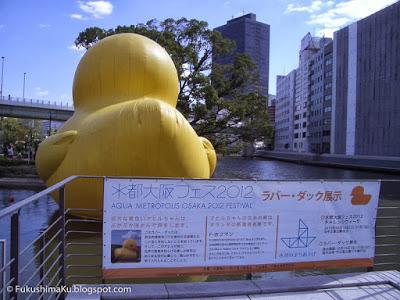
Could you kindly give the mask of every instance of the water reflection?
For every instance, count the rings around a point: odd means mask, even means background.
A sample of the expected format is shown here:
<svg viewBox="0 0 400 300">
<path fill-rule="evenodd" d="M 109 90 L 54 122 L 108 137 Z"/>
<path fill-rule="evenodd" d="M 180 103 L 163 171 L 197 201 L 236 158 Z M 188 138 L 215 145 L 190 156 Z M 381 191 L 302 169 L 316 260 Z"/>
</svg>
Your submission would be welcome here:
<svg viewBox="0 0 400 300">
<path fill-rule="evenodd" d="M 394 175 L 381 173 L 352 170 L 348 170 L 336 168 L 321 167 L 309 165 L 298 164 L 273 160 L 259 159 L 257 158 L 251 159 L 239 157 L 223 157 L 218 159 L 217 168 L 213 177 L 216 178 L 230 178 L 251 179 L 290 180 L 313 179 L 395 179 L 400 179 L 400 175 Z"/>
<path fill-rule="evenodd" d="M 261 159 L 256 158 L 252 159 L 237 157 L 225 157 L 219 158 L 217 168 L 213 177 L 214 178 L 256 179 L 261 180 L 297 180 L 314 179 L 318 180 L 323 179 L 336 179 L 340 180 L 353 179 L 400 179 L 400 175 L 386 174 L 385 173 L 371 172 L 322 167 L 271 160 Z M 381 183 L 381 198 L 395 200 L 399 200 L 400 190 L 399 182 L 392 182 L 386 181 Z"/>
</svg>

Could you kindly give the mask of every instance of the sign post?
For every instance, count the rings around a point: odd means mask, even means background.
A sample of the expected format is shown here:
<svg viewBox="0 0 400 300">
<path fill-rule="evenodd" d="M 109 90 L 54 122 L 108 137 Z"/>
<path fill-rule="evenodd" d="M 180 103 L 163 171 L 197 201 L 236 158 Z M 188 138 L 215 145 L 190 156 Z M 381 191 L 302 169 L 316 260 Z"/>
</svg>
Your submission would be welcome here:
<svg viewBox="0 0 400 300">
<path fill-rule="evenodd" d="M 373 265 L 375 246 L 375 223 L 380 187 L 380 181 L 276 181 L 169 179 L 130 179 L 106 178 L 104 185 L 103 248 L 103 277 L 108 278 L 162 277 L 167 276 L 221 274 L 243 274 L 255 272 L 283 271 L 301 269 L 347 267 L 367 267 Z"/>
</svg>

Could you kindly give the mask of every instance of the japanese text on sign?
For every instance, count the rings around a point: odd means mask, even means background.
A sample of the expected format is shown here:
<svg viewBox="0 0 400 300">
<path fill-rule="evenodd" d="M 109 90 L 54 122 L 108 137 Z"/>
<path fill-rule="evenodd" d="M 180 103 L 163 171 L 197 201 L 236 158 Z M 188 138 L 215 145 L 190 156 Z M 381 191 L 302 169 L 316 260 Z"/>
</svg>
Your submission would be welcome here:
<svg viewBox="0 0 400 300">
<path fill-rule="evenodd" d="M 171 179 L 122 179 L 106 178 L 104 189 L 104 246 L 103 269 L 105 277 L 119 276 L 118 272 L 139 277 L 150 272 L 155 276 L 177 274 L 200 274 L 254 272 L 314 267 L 347 266 L 368 266 L 372 264 L 374 253 L 374 230 L 380 183 L 376 181 L 357 182 L 309 181 L 304 182 L 193 180 Z"/>
</svg>

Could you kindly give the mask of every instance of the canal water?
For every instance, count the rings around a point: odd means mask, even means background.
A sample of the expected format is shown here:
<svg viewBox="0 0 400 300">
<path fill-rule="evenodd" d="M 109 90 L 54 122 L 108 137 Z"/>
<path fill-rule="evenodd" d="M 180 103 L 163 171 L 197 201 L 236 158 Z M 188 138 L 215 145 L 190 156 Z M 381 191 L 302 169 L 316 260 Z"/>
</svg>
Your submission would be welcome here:
<svg viewBox="0 0 400 300">
<path fill-rule="evenodd" d="M 216 171 L 213 178 L 246 179 L 251 179 L 286 180 L 325 179 L 400 179 L 400 175 L 393 175 L 381 173 L 350 170 L 312 166 L 264 159 L 247 159 L 239 157 L 219 157 Z M 57 206 L 50 197 L 47 196 L 21 210 L 20 227 L 21 225 L 21 249 L 24 249 L 32 241 L 54 220 L 57 210 Z M 38 192 L 30 190 L 0 189 L 0 209 L 6 207 L 11 196 L 15 201 L 20 201 Z M 400 186 L 399 182 L 383 182 L 382 187 L 381 198 L 389 199 L 391 201 L 397 201 L 400 197 Z M 5 239 L 9 242 L 10 224 L 10 218 L 4 218 L 0 220 L 0 239 Z M 21 257 L 21 264 L 23 265 L 34 258 L 37 252 L 38 245 L 35 245 L 27 250 Z M 26 275 L 22 274 L 22 278 L 27 280 L 32 272 L 36 269 L 36 265 L 39 263 L 39 259 L 34 259 L 32 264 L 26 270 Z M 32 283 L 36 281 L 37 276 L 33 276 Z"/>
<path fill-rule="evenodd" d="M 352 170 L 314 166 L 280 161 L 255 158 L 251 159 L 239 157 L 219 157 L 216 170 L 213 178 L 220 178 L 254 179 L 283 180 L 321 179 L 400 179 L 400 175 L 394 175 L 381 173 Z"/>
</svg>

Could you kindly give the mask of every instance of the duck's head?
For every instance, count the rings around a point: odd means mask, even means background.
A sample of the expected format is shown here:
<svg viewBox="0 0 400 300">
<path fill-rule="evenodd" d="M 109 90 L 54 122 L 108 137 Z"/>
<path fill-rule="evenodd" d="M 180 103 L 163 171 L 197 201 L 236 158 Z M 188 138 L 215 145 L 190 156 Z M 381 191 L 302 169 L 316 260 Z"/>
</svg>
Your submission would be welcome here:
<svg viewBox="0 0 400 300">
<path fill-rule="evenodd" d="M 163 101 L 175 107 L 177 102 L 178 90 L 178 77 L 174 63 L 164 48 L 152 40 L 140 35 L 129 33 L 112 35 L 100 41 L 87 51 L 79 63 L 75 74 L 73 86 L 73 96 L 75 109 L 94 110 L 107 106 L 131 100 L 140 99 L 147 97 Z"/>
<path fill-rule="evenodd" d="M 364 195 L 364 190 L 363 186 L 358 186 L 354 187 L 351 193 L 351 196 L 357 196 Z"/>
<path fill-rule="evenodd" d="M 137 249 L 137 244 L 135 240 L 131 239 L 128 239 L 124 240 L 123 244 L 123 248 L 128 249 L 133 251 Z"/>
</svg>

